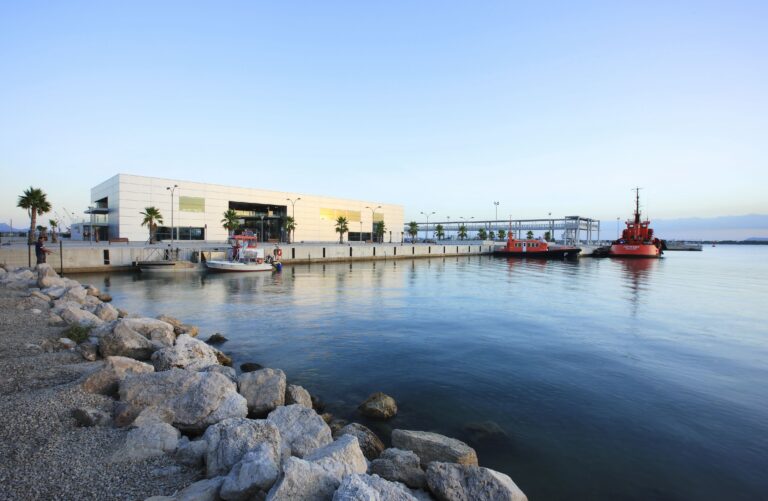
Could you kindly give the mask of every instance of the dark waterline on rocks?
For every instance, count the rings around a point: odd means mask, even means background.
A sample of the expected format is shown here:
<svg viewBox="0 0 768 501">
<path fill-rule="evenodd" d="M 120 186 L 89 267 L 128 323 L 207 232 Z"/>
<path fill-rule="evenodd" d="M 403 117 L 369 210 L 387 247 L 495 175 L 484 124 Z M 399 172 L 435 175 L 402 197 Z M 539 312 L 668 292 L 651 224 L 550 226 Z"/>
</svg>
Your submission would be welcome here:
<svg viewBox="0 0 768 501">
<path fill-rule="evenodd" d="M 218 331 L 230 340 L 218 347 L 234 357 L 236 366 L 247 361 L 285 370 L 291 383 L 300 384 L 322 399 L 335 416 L 367 423 L 387 441 L 391 428 L 431 430 L 464 440 L 476 449 L 481 464 L 507 473 L 531 499 L 752 499 L 768 497 L 768 332 L 768 249 L 722 246 L 699 253 L 670 253 L 660 261 L 582 260 L 576 263 L 503 260 L 483 257 L 285 267 L 283 274 L 146 276 L 125 274 L 75 276 L 113 295 L 115 305 L 145 315 L 169 314 L 201 327 L 201 340 Z M 356 406 L 376 390 L 396 397 L 399 413 L 387 423 L 371 423 L 357 415 Z"/>
</svg>

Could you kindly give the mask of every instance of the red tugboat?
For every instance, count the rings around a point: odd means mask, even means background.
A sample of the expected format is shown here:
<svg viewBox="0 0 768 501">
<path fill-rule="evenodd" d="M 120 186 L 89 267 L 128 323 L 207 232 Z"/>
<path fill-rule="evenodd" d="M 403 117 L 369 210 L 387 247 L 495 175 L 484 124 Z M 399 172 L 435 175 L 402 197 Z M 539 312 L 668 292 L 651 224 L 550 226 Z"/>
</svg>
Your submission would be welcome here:
<svg viewBox="0 0 768 501">
<path fill-rule="evenodd" d="M 641 215 L 639 207 L 639 188 L 636 188 L 636 209 L 634 215 L 634 220 L 626 220 L 626 229 L 623 230 L 621 238 L 613 242 L 610 248 L 609 255 L 617 257 L 626 257 L 659 258 L 662 253 L 662 241 L 653 236 L 653 230 L 650 226 L 650 220 L 641 220 Z"/>
<path fill-rule="evenodd" d="M 511 230 L 506 245 L 502 248 L 493 251 L 493 255 L 505 257 L 521 257 L 534 258 L 553 259 L 576 258 L 581 251 L 579 247 L 549 244 L 546 240 L 532 239 L 515 239 Z"/>
</svg>

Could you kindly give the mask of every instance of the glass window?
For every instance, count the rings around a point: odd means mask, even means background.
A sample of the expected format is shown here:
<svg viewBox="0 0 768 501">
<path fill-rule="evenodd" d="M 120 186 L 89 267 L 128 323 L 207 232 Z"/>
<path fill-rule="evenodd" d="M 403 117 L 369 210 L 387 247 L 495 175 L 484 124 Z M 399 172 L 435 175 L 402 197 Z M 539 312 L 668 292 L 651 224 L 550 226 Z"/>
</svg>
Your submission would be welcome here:
<svg viewBox="0 0 768 501">
<path fill-rule="evenodd" d="M 325 208 L 320 208 L 320 217 L 327 220 L 334 221 L 341 217 L 345 217 L 348 222 L 361 222 L 361 212 L 359 211 Z"/>
</svg>

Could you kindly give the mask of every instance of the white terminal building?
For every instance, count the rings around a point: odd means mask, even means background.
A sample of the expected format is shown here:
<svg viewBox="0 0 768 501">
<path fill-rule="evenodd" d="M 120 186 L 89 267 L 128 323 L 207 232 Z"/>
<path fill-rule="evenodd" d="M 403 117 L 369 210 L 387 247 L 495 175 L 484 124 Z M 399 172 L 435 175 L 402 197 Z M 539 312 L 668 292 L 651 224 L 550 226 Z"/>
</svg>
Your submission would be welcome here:
<svg viewBox="0 0 768 501">
<path fill-rule="evenodd" d="M 88 221 L 83 224 L 82 238 L 104 240 L 120 238 L 140 242 L 149 240 L 149 228 L 141 225 L 143 218 L 142 213 L 148 207 L 155 207 L 161 212 L 163 223 L 158 225 L 157 239 L 170 241 L 172 224 L 175 229 L 174 239 L 184 241 L 226 241 L 229 232 L 222 225 L 223 213 L 231 208 L 239 215 L 240 228 L 237 233 L 243 232 L 257 236 L 262 241 L 285 242 L 289 236 L 284 227 L 287 216 L 293 217 L 296 225 L 293 234 L 293 242 L 338 241 L 339 235 L 335 230 L 337 217 L 343 216 L 347 219 L 349 232 L 344 236 L 345 241 L 371 241 L 375 222 L 384 221 L 385 227 L 383 242 L 401 242 L 403 237 L 404 211 L 401 205 L 259 189 L 123 174 L 118 174 L 91 189 L 91 202 L 88 212 Z"/>
</svg>

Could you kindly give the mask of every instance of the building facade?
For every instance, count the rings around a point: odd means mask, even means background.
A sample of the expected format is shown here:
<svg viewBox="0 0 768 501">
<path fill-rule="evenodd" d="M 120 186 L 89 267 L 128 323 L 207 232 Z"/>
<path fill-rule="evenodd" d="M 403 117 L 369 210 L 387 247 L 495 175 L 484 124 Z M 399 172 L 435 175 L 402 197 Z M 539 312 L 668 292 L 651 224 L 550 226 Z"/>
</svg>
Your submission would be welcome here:
<svg viewBox="0 0 768 501">
<path fill-rule="evenodd" d="M 403 235 L 403 206 L 391 204 L 257 189 L 124 174 L 118 174 L 91 189 L 91 199 L 86 226 L 93 228 L 93 238 L 100 240 L 126 238 L 132 241 L 149 241 L 148 227 L 141 225 L 146 207 L 155 207 L 161 212 L 163 223 L 158 225 L 157 239 L 168 241 L 172 235 L 175 240 L 226 241 L 228 233 L 221 223 L 227 210 L 235 210 L 240 227 L 237 231 L 255 235 L 263 241 L 287 241 L 290 236 L 285 229 L 286 217 L 293 217 L 296 225 L 292 240 L 296 242 L 338 241 L 339 235 L 335 230 L 337 217 L 342 216 L 347 219 L 349 232 L 344 236 L 344 241 L 371 240 L 376 222 L 383 221 L 385 226 L 382 242 L 401 242 Z"/>
</svg>

